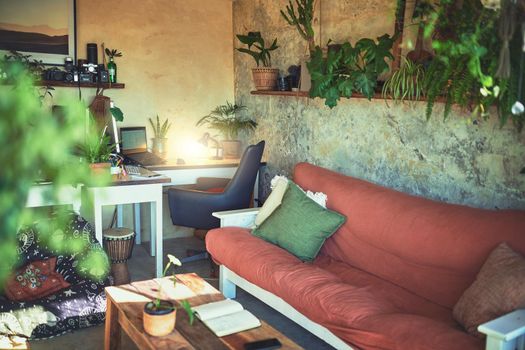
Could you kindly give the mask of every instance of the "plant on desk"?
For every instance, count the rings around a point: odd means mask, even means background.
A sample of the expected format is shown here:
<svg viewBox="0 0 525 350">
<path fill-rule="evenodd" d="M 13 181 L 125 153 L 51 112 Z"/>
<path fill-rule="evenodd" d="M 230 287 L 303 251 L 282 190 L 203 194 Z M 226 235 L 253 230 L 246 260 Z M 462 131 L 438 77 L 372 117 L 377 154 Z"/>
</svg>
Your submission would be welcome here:
<svg viewBox="0 0 525 350">
<path fill-rule="evenodd" d="M 222 143 L 224 158 L 236 159 L 240 157 L 240 142 L 237 138 L 240 131 L 251 131 L 255 130 L 257 123 L 253 120 L 247 117 L 240 116 L 239 112 L 246 110 L 246 106 L 242 105 L 232 104 L 227 101 L 225 105 L 218 106 L 208 115 L 203 117 L 197 122 L 196 126 L 206 126 L 209 128 L 214 129 L 223 135 L 224 139 Z"/>
<path fill-rule="evenodd" d="M 153 152 L 160 155 L 164 155 L 166 152 L 167 133 L 171 127 L 171 123 L 169 123 L 167 118 L 163 123 L 161 123 L 158 114 L 156 117 L 156 122 L 154 122 L 152 118 L 148 118 L 154 133 L 154 138 L 152 138 L 152 146 Z"/>
<path fill-rule="evenodd" d="M 145 304 L 143 314 L 143 327 L 147 334 L 154 336 L 164 336 L 169 334 L 174 330 L 176 319 L 176 306 L 170 301 L 161 299 L 162 295 L 162 283 L 159 283 L 159 287 L 156 299 Z M 169 260 L 163 272 L 163 277 L 166 277 L 170 267 L 181 266 L 180 260 L 169 253 L 167 256 Z M 194 315 L 189 303 L 187 300 L 183 300 L 181 304 L 185 311 L 188 313 L 190 325 L 193 325 Z M 176 279 L 175 274 L 172 274 L 171 280 L 173 281 L 173 285 L 176 286 Z"/>
<path fill-rule="evenodd" d="M 114 152 L 115 146 L 110 141 L 109 136 L 104 135 L 99 137 L 98 132 L 94 126 L 87 134 L 85 142 L 81 147 L 83 157 L 90 167 L 93 173 L 99 175 L 106 174 L 109 176 L 110 161 L 111 153 Z"/>
</svg>

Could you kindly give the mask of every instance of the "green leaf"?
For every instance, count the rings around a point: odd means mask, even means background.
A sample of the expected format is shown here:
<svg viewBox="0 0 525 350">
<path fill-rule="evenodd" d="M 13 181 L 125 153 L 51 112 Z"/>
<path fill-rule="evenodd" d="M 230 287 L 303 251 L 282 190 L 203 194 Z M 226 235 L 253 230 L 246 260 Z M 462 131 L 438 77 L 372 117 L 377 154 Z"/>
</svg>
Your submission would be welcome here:
<svg viewBox="0 0 525 350">
<path fill-rule="evenodd" d="M 370 100 L 374 95 L 374 90 L 376 85 L 376 81 L 375 77 L 369 75 L 364 72 L 355 72 L 352 76 L 353 79 L 355 79 L 355 85 L 358 91 L 359 91 Z"/>
<path fill-rule="evenodd" d="M 325 97 L 325 105 L 332 109 L 336 106 L 340 96 L 338 89 L 335 87 L 330 87 L 332 88 L 328 89 L 324 97 Z"/>
<path fill-rule="evenodd" d="M 194 321 L 194 312 L 191 307 L 190 303 L 186 300 L 182 300 L 184 301 L 181 301 L 181 305 L 188 315 L 190 325 L 193 325 Z"/>
<path fill-rule="evenodd" d="M 121 109 L 117 107 L 113 107 L 109 109 L 112 115 L 115 119 L 117 121 L 122 122 L 124 119 L 124 117 L 123 113 Z"/>
<path fill-rule="evenodd" d="M 338 85 L 338 89 L 340 92 L 342 97 L 343 96 L 349 98 L 352 96 L 352 91 L 354 87 L 354 83 L 352 80 L 348 79 L 344 79 L 344 80 L 339 81 Z"/>
</svg>

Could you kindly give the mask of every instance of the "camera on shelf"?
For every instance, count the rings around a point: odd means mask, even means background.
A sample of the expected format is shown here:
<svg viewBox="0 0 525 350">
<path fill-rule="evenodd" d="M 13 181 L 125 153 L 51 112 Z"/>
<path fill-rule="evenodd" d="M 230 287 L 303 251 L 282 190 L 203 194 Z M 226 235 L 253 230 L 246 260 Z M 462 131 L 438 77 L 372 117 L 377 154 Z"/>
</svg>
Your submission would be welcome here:
<svg viewBox="0 0 525 350">
<path fill-rule="evenodd" d="M 46 80 L 51 81 L 65 81 L 66 79 L 66 72 L 58 69 L 59 68 L 51 68 L 44 71 L 44 76 L 42 77 Z"/>
</svg>

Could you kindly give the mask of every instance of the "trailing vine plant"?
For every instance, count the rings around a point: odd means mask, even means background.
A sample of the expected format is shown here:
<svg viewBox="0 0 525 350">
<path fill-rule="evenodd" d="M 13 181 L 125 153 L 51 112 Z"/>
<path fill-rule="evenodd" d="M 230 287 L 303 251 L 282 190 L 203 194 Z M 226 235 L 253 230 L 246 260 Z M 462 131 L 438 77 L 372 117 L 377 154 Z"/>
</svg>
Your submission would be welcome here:
<svg viewBox="0 0 525 350">
<path fill-rule="evenodd" d="M 510 44 L 512 61 L 510 78 L 497 78 L 496 74 L 501 43 L 498 39 L 497 30 L 500 19 L 499 12 L 483 7 L 478 0 L 464 0 L 460 2 L 449 0 L 441 0 L 435 11 L 430 15 L 425 30 L 426 35 L 433 35 L 432 45 L 436 55 L 426 70 L 426 77 L 424 87 L 427 99 L 427 107 L 426 112 L 427 118 L 431 117 L 435 102 L 440 98 L 444 99 L 445 104 L 444 113 L 444 119 L 448 118 L 453 104 L 469 108 L 475 116 L 480 116 L 486 119 L 490 116 L 489 109 L 493 106 L 497 107 L 501 125 L 504 125 L 510 117 L 520 131 L 523 127 L 525 120 L 525 115 L 512 115 L 511 110 L 512 106 L 516 101 L 521 99 L 517 91 L 519 76 L 518 70 L 521 45 L 521 37 L 517 30 Z"/>
</svg>

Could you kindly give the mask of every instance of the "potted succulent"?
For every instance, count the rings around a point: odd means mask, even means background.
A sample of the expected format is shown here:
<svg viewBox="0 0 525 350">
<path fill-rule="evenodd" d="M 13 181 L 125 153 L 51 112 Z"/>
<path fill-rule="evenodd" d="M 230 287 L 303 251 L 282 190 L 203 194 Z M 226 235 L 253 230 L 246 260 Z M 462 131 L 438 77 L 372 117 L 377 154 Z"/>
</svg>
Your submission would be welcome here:
<svg viewBox="0 0 525 350">
<path fill-rule="evenodd" d="M 277 39 L 275 39 L 270 47 L 265 47 L 265 42 L 260 32 L 249 32 L 248 35 L 237 35 L 237 38 L 244 44 L 248 46 L 247 48 L 236 48 L 240 52 L 245 53 L 251 56 L 255 59 L 258 68 L 252 68 L 252 73 L 255 86 L 257 90 L 271 90 L 275 89 L 279 70 L 275 68 L 271 68 L 271 56 L 270 52 L 278 48 Z M 261 63 L 263 67 L 260 67 Z"/>
<path fill-rule="evenodd" d="M 148 118 L 154 133 L 154 138 L 152 138 L 152 148 L 153 152 L 163 156 L 166 152 L 166 146 L 167 140 L 166 136 L 171 126 L 171 123 L 168 123 L 168 118 L 161 124 L 158 114 L 156 117 L 156 123 L 152 118 Z"/>
<path fill-rule="evenodd" d="M 223 135 L 224 139 L 221 143 L 223 148 L 223 154 L 224 158 L 235 159 L 240 158 L 241 144 L 237 138 L 240 130 L 252 131 L 256 128 L 257 124 L 254 120 L 246 117 L 238 116 L 237 113 L 246 109 L 246 106 L 233 104 L 226 101 L 226 104 L 218 106 L 208 115 L 205 116 L 198 121 L 196 125 L 200 126 L 204 125 L 219 132 Z"/>
<path fill-rule="evenodd" d="M 159 284 L 159 288 L 156 299 L 145 304 L 143 312 L 143 327 L 147 334 L 154 336 L 164 336 L 170 334 L 173 330 L 175 326 L 177 308 L 173 303 L 167 300 L 161 300 L 162 292 L 162 284 Z M 165 277 L 170 267 L 181 266 L 181 261 L 169 253 L 167 256 L 169 260 L 163 272 L 163 277 Z M 188 301 L 186 299 L 180 303 L 184 309 L 188 314 L 190 323 L 192 326 L 194 318 L 194 314 Z M 174 273 L 171 278 L 175 286 L 176 283 L 176 278 Z"/>
</svg>

